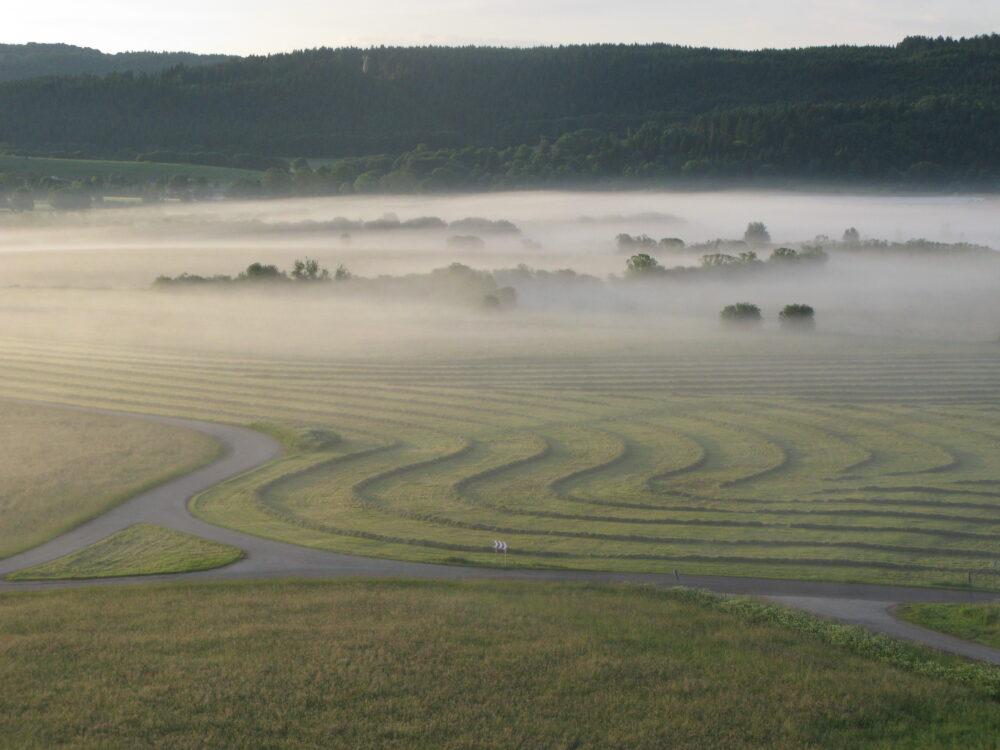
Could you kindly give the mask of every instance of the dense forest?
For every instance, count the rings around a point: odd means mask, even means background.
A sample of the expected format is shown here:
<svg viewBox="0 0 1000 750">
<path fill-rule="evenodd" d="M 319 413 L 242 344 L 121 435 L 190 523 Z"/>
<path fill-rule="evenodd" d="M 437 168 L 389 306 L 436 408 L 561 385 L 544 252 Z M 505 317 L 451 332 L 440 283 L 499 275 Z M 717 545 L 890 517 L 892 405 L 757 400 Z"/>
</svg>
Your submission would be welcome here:
<svg viewBox="0 0 1000 750">
<path fill-rule="evenodd" d="M 699 182 L 705 185 L 735 179 L 772 182 L 842 180 L 854 182 L 889 181 L 896 186 L 917 188 L 948 186 L 993 189 L 1000 185 L 1000 107 L 969 103 L 953 97 L 927 97 L 913 103 L 886 101 L 855 105 L 786 105 L 739 109 L 699 116 L 683 123 L 664 125 L 650 122 L 624 137 L 593 129 L 575 131 L 534 145 L 505 148 L 477 147 L 431 149 L 422 145 L 394 157 L 382 155 L 339 159 L 314 170 L 300 159 L 290 172 L 268 172 L 261 181 L 232 185 L 232 192 L 246 196 L 263 195 L 506 189 L 522 187 L 571 187 L 582 184 L 613 186 Z"/>
<path fill-rule="evenodd" d="M 443 190 L 574 184 L 585 181 L 627 182 L 730 178 L 875 180 L 914 185 L 957 185 L 995 188 L 1000 177 L 1000 34 L 959 40 L 912 37 L 893 47 L 832 47 L 748 52 L 659 45 L 595 45 L 528 49 L 432 48 L 321 49 L 261 57 L 240 58 L 209 66 L 178 65 L 162 72 L 56 77 L 0 83 L 0 146 L 10 153 L 234 165 L 235 154 L 248 166 L 255 157 L 310 157 L 311 165 L 236 188 L 237 194 L 316 193 L 385 190 Z"/>
<path fill-rule="evenodd" d="M 91 48 L 62 44 L 29 43 L 25 44 L 0 44 L 0 82 L 37 77 L 84 74 L 101 75 L 118 72 L 152 73 L 182 64 L 187 66 L 206 65 L 222 62 L 231 58 L 225 55 L 203 55 L 185 52 L 126 52 L 110 54 Z"/>
</svg>

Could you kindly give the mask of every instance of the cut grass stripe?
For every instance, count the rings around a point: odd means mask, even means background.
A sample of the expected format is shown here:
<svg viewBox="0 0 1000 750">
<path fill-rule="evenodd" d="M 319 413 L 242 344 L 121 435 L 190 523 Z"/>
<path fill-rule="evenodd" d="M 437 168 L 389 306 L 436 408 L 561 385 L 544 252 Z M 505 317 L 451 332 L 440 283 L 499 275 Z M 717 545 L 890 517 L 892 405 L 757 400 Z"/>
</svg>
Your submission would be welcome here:
<svg viewBox="0 0 1000 750">
<path fill-rule="evenodd" d="M 81 579 L 180 573 L 221 567 L 243 558 L 243 552 L 236 548 L 151 524 L 136 524 L 94 544 L 55 560 L 18 571 L 7 576 L 11 580 Z"/>
</svg>

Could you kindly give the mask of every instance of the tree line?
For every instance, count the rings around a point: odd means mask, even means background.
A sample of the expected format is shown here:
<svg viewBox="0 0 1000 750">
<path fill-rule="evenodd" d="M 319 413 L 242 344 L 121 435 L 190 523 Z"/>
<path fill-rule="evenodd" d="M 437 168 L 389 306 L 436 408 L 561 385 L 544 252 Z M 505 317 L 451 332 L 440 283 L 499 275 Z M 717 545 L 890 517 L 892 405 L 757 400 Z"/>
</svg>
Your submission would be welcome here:
<svg viewBox="0 0 1000 750">
<path fill-rule="evenodd" d="M 127 71 L 151 73 L 179 65 L 203 65 L 216 64 L 232 57 L 219 54 L 200 54 L 185 52 L 161 52 L 139 51 L 108 54 L 96 49 L 60 43 L 28 43 L 24 44 L 0 44 L 0 81 L 72 74 L 106 75 L 110 73 Z"/>
<path fill-rule="evenodd" d="M 174 158 L 265 166 L 264 158 L 303 155 L 337 160 L 293 187 L 314 192 L 392 190 L 483 189 L 590 181 L 798 177 L 896 180 L 910 183 L 994 180 L 1000 171 L 996 134 L 1000 120 L 1000 35 L 961 40 L 910 38 L 893 47 L 834 47 L 746 52 L 659 45 L 588 45 L 533 49 L 435 48 L 319 49 L 197 66 L 179 65 L 162 72 L 53 77 L 0 83 L 0 144 L 17 153 L 130 159 L 156 152 Z"/>
<path fill-rule="evenodd" d="M 913 102 L 885 101 L 857 104 L 812 104 L 746 108 L 703 115 L 681 124 L 646 123 L 625 136 L 594 129 L 574 131 L 554 139 L 500 149 L 492 146 L 435 149 L 423 144 L 401 154 L 343 158 L 313 169 L 304 163 L 289 172 L 233 189 L 244 195 L 421 192 L 574 186 L 600 184 L 612 187 L 670 183 L 691 184 L 733 179 L 761 181 L 882 181 L 905 187 L 949 186 L 994 189 L 1000 186 L 1000 102 L 973 102 L 940 95 Z"/>
</svg>

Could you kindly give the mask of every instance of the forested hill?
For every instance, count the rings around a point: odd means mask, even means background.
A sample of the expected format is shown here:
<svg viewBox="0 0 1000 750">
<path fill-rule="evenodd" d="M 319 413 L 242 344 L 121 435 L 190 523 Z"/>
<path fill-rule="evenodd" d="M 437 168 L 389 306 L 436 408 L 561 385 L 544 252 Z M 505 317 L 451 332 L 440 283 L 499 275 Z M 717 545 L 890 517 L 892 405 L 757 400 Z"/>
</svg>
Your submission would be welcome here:
<svg viewBox="0 0 1000 750">
<path fill-rule="evenodd" d="M 129 158 L 150 150 L 195 155 L 245 153 L 278 156 L 338 157 L 384 153 L 397 155 L 420 144 L 436 149 L 489 148 L 532 147 L 587 128 L 586 142 L 604 151 L 628 149 L 598 164 L 565 167 L 564 175 L 627 169 L 653 176 L 675 172 L 735 174 L 779 173 L 836 164 L 841 171 L 876 178 L 911 169 L 944 176 L 1000 175 L 1000 35 L 961 40 L 910 38 L 893 47 L 835 47 L 747 52 L 654 45 L 597 45 L 526 49 L 434 48 L 322 49 L 239 59 L 204 67 L 179 66 L 154 74 L 113 74 L 102 78 L 82 76 L 8 82 L 0 86 L 0 140 L 9 150 L 27 153 Z M 510 158 L 480 153 L 466 167 L 479 175 L 536 168 Z M 537 167 L 559 171 L 558 162 Z"/>
<path fill-rule="evenodd" d="M 214 64 L 231 58 L 224 55 L 202 55 L 184 52 L 128 52 L 108 54 L 95 49 L 64 44 L 29 43 L 25 44 L 0 44 L 0 82 L 37 77 L 83 74 L 104 75 L 109 73 L 130 71 L 148 73 L 156 72 L 181 64 L 192 66 Z"/>
</svg>

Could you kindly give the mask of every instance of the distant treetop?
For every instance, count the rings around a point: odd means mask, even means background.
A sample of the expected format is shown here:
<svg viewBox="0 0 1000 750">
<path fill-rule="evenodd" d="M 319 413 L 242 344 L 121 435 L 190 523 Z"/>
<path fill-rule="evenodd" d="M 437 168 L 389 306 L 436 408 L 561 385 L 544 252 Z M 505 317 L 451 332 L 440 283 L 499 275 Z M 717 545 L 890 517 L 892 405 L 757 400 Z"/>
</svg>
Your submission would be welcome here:
<svg viewBox="0 0 1000 750">
<path fill-rule="evenodd" d="M 233 58 L 229 55 L 180 52 L 125 52 L 109 54 L 96 49 L 56 43 L 28 43 L 24 44 L 0 44 L 0 81 L 7 81 L 46 76 L 59 76 L 79 74 L 98 75 L 129 72 L 140 73 L 153 73 L 180 65 L 195 66 L 216 64 Z"/>
</svg>

